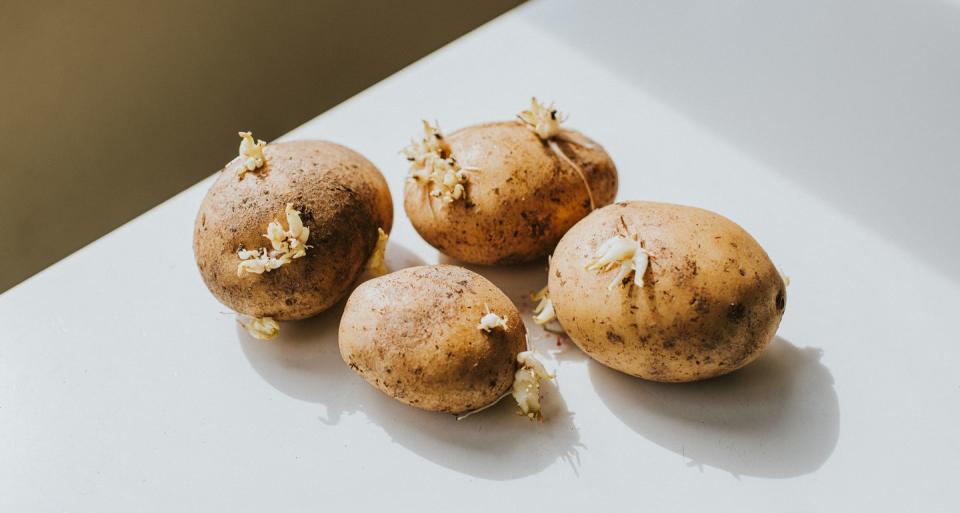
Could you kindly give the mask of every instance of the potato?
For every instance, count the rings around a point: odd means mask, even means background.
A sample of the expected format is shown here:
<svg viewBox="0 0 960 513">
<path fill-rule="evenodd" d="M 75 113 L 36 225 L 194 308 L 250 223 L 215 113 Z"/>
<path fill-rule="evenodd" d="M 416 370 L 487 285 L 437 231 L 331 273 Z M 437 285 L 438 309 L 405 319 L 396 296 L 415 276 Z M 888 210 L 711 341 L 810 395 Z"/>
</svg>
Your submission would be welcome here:
<svg viewBox="0 0 960 513">
<path fill-rule="evenodd" d="M 425 240 L 440 251 L 460 261 L 484 265 L 528 262 L 548 254 L 567 230 L 593 209 L 610 203 L 616 195 L 618 182 L 616 166 L 600 145 L 577 132 L 559 128 L 560 117 L 556 110 L 535 103 L 528 117 L 532 120 L 546 118 L 540 125 L 519 120 L 482 124 L 461 129 L 444 138 L 440 131 L 425 122 L 426 138 L 406 149 L 407 158 L 412 162 L 412 175 L 405 185 L 404 208 L 414 227 Z M 538 119 L 533 113 L 538 107 L 542 110 Z"/>
<path fill-rule="evenodd" d="M 785 283 L 761 246 L 744 229 L 718 214 L 692 207 L 652 202 L 622 202 L 597 210 L 577 224 L 563 237 L 552 256 L 548 279 L 549 299 L 559 321 L 570 337 L 588 355 L 611 368 L 646 379 L 665 382 L 682 382 L 704 379 L 734 371 L 756 359 L 774 336 L 785 309 Z"/>
<path fill-rule="evenodd" d="M 303 319 L 323 311 L 344 297 L 378 244 L 378 229 L 389 232 L 392 225 L 392 202 L 386 182 L 375 166 L 354 151 L 333 143 L 321 141 L 295 141 L 256 146 L 246 132 L 240 156 L 226 165 L 204 198 L 195 222 L 193 246 L 197 265 L 205 283 L 218 300 L 236 312 L 256 318 L 283 320 Z M 274 236 L 283 244 L 290 244 L 286 251 L 275 251 L 274 241 L 269 236 Z M 289 237 L 295 229 L 298 237 Z"/>
<path fill-rule="evenodd" d="M 343 360 L 369 383 L 386 394 L 402 402 L 425 410 L 460 414 L 482 408 L 495 402 L 512 389 L 518 357 L 526 349 L 526 331 L 518 310 L 506 295 L 484 277 L 460 267 L 447 265 L 408 268 L 363 283 L 349 296 L 339 329 L 339 346 Z"/>
</svg>

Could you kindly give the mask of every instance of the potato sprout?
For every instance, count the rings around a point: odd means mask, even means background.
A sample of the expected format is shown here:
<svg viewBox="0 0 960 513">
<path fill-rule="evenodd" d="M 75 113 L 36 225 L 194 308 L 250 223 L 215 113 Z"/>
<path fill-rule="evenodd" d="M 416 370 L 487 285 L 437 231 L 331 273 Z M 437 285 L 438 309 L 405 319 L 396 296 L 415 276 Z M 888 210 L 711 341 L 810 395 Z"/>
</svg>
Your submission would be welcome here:
<svg viewBox="0 0 960 513">
<path fill-rule="evenodd" d="M 239 148 L 239 156 L 242 166 L 238 171 L 238 176 L 241 180 L 247 172 L 251 172 L 263 166 L 266 160 L 263 150 L 267 143 L 261 139 L 254 143 L 252 132 L 237 132 L 242 139 Z"/>
<path fill-rule="evenodd" d="M 278 221 L 269 222 L 265 236 L 270 242 L 272 249 L 248 250 L 241 248 L 237 253 L 241 261 L 238 265 L 237 273 L 241 277 L 244 272 L 258 274 L 271 271 L 291 262 L 293 259 L 303 257 L 309 247 L 306 243 L 309 237 L 310 229 L 304 225 L 300 217 L 300 212 L 294 209 L 292 203 L 287 203 L 285 210 L 287 225 L 286 231 Z"/>
<path fill-rule="evenodd" d="M 540 301 L 534 310 L 534 314 L 536 314 L 533 318 L 534 322 L 539 325 L 545 325 L 556 319 L 555 311 L 552 302 L 549 297 L 549 293 L 548 286 L 544 286 L 541 290 L 531 295 L 532 300 Z"/>
<path fill-rule="evenodd" d="M 269 340 L 275 337 L 279 332 L 279 323 L 271 317 L 254 317 L 243 315 L 238 315 L 237 320 L 240 325 L 247 330 L 248 333 L 255 338 L 262 340 Z"/>
<path fill-rule="evenodd" d="M 644 286 L 643 277 L 648 267 L 650 254 L 644 249 L 636 236 L 628 238 L 618 235 L 607 240 L 599 247 L 593 258 L 587 262 L 586 269 L 604 272 L 617 268 L 618 270 L 614 278 L 607 287 L 610 291 L 616 284 L 621 283 L 630 273 L 634 273 L 634 283 L 640 287 Z"/>
<path fill-rule="evenodd" d="M 385 250 L 389 237 L 387 233 L 382 228 L 378 228 L 378 239 L 374 250 L 367 262 L 365 269 L 368 274 L 375 277 L 381 276 L 389 272 L 385 263 Z"/>
<path fill-rule="evenodd" d="M 512 389 L 512 394 L 520 409 L 518 413 L 532 419 L 542 419 L 540 399 L 540 380 L 552 380 L 555 376 L 548 373 L 543 365 L 536 357 L 532 349 L 517 354 L 517 362 L 522 366 L 516 371 Z"/>
<path fill-rule="evenodd" d="M 411 164 L 411 178 L 421 184 L 429 188 L 429 194 L 433 197 L 440 198 L 443 202 L 448 204 L 465 197 L 466 171 L 476 171 L 476 168 L 462 168 L 453 155 L 450 147 L 439 128 L 431 125 L 423 120 L 424 137 L 419 141 L 414 141 L 401 152 Z"/>
<path fill-rule="evenodd" d="M 539 103 L 534 96 L 531 100 L 531 105 L 529 110 L 525 110 L 519 113 L 518 117 L 532 129 L 541 139 L 546 140 L 550 139 L 558 135 L 560 131 L 560 124 L 566 120 L 567 116 L 555 109 L 553 102 L 548 105 Z"/>
<path fill-rule="evenodd" d="M 578 165 L 565 154 L 556 142 L 557 138 L 571 142 L 575 142 L 562 134 L 560 124 L 566 120 L 567 116 L 555 109 L 552 102 L 548 105 L 541 104 L 533 96 L 530 109 L 519 113 L 518 118 L 537 134 L 540 139 L 548 144 L 553 153 L 566 164 L 575 170 L 585 187 L 588 194 L 591 211 L 597 208 L 593 192 L 582 168 Z"/>
<path fill-rule="evenodd" d="M 485 315 L 482 316 L 477 326 L 477 329 L 489 332 L 496 328 L 506 329 L 507 327 L 506 319 L 490 311 L 489 307 L 485 304 Z"/>
</svg>

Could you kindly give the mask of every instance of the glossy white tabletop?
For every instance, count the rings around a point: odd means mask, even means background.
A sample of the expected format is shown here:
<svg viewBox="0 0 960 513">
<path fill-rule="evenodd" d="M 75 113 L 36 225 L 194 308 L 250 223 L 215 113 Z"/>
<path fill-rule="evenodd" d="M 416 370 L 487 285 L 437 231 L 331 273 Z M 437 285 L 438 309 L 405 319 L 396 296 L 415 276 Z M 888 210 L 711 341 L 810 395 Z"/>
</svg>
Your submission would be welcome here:
<svg viewBox="0 0 960 513">
<path fill-rule="evenodd" d="M 796 8 L 764 2 L 535 3 L 511 12 L 288 134 L 284 139 L 323 138 L 346 144 L 370 158 L 387 175 L 398 208 L 387 260 L 393 268 L 443 259 L 417 236 L 399 206 L 406 165 L 397 152 L 417 132 L 420 118 L 437 119 L 448 130 L 477 122 L 511 118 L 533 96 L 554 100 L 571 116 L 568 123 L 605 145 L 621 171 L 620 199 L 650 199 L 696 205 L 718 211 L 746 227 L 792 280 L 785 320 L 762 360 L 728 377 L 691 385 L 655 385 L 612 372 L 535 328 L 534 342 L 558 373 L 557 385 L 546 388 L 546 422 L 534 424 L 514 415 L 508 402 L 463 421 L 402 406 L 371 388 L 342 363 L 336 345 L 337 310 L 304 322 L 284 324 L 281 339 L 268 343 L 250 339 L 202 285 L 191 251 L 192 221 L 210 180 L 206 180 L 0 296 L 0 511 L 496 511 L 721 511 L 958 511 L 956 480 L 960 473 L 960 345 L 955 324 L 960 308 L 960 209 L 956 200 L 960 186 L 960 5 L 948 2 L 796 2 Z M 527 294 L 545 283 L 544 263 L 512 268 L 481 269 L 530 312 Z"/>
</svg>

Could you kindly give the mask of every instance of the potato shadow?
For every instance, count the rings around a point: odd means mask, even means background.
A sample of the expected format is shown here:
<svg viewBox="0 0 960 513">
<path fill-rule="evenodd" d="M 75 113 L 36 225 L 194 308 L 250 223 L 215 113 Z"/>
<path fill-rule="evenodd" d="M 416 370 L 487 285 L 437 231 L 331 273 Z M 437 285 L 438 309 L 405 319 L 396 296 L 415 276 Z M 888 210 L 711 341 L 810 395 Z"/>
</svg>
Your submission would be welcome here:
<svg viewBox="0 0 960 513">
<path fill-rule="evenodd" d="M 341 301 L 333 308 L 307 320 L 281 323 L 281 334 L 269 342 L 254 339 L 238 324 L 236 331 L 240 346 L 251 367 L 269 384 L 286 395 L 300 400 L 323 405 L 327 411 L 319 419 L 327 424 L 336 425 L 343 414 L 356 411 L 356 399 L 351 396 L 352 390 L 342 390 L 342 386 L 352 374 L 342 361 L 337 343 L 337 332 L 345 301 Z"/>
<path fill-rule="evenodd" d="M 352 374 L 341 361 L 337 340 L 338 328 L 349 293 L 343 299 L 330 309 L 314 317 L 300 321 L 282 323 L 280 335 L 269 343 L 254 339 L 241 327 L 237 325 L 237 334 L 242 350 L 253 368 L 269 383 L 283 393 L 294 398 L 324 405 L 327 413 L 320 419 L 329 424 L 337 424 L 342 414 L 355 411 L 355 399 L 346 394 L 335 394 L 330 392 L 338 389 Z M 389 270 L 393 271 L 424 264 L 423 260 L 400 244 L 390 241 L 385 254 L 385 261 Z M 364 281 L 369 276 L 361 276 L 351 290 Z"/>
<path fill-rule="evenodd" d="M 543 390 L 543 422 L 533 422 L 517 415 L 514 401 L 509 396 L 491 408 L 459 421 L 452 415 L 425 412 L 404 405 L 380 393 L 363 383 L 367 390 L 362 409 L 369 419 L 382 427 L 392 440 L 419 455 L 447 468 L 476 477 L 492 480 L 509 480 L 535 474 L 558 461 L 568 464 L 574 473 L 578 473 L 580 444 L 578 431 L 573 422 L 574 414 L 568 410 L 562 397 L 554 384 L 546 383 Z M 353 376 L 358 381 L 363 380 L 358 376 Z"/>
<path fill-rule="evenodd" d="M 400 403 L 374 389 L 344 364 L 339 353 L 337 332 L 345 301 L 341 302 L 333 308 L 313 318 L 304 321 L 283 323 L 280 335 L 270 343 L 254 339 L 238 326 L 237 335 L 242 351 L 255 371 L 272 387 L 291 397 L 323 406 L 326 411 L 318 419 L 329 425 L 338 424 L 344 415 L 360 414 L 384 430 L 392 441 L 437 464 L 461 473 L 488 480 L 508 480 L 534 474 L 559 461 L 566 462 L 576 473 L 578 466 L 579 434 L 573 423 L 573 413 L 568 410 L 555 385 L 545 384 L 543 406 L 545 422 L 532 422 L 516 415 L 513 401 L 509 397 L 489 409 L 459 421 L 454 416 L 422 411 Z M 391 270 L 423 264 L 422 260 L 399 245 L 389 243 L 386 262 Z"/>
<path fill-rule="evenodd" d="M 818 470 L 829 459 L 837 444 L 839 433 L 839 403 L 831 373 L 820 361 L 822 351 L 816 348 L 799 348 L 778 337 L 758 361 L 734 373 L 706 381 L 684 384 L 655 383 L 628 376 L 591 361 L 589 367 L 590 377 L 597 393 L 610 410 L 629 427 L 649 440 L 689 459 L 689 465 L 701 468 L 705 465 L 724 470 L 738 477 L 742 475 L 770 478 L 790 478 Z"/>
</svg>

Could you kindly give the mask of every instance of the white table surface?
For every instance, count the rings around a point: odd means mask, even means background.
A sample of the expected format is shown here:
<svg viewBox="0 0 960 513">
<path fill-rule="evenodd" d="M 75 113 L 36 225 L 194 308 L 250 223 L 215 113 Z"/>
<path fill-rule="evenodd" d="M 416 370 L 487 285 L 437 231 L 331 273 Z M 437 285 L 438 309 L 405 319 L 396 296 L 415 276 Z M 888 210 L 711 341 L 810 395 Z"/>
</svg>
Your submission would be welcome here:
<svg viewBox="0 0 960 513">
<path fill-rule="evenodd" d="M 658 385 L 619 375 L 533 329 L 535 342 L 559 374 L 558 386 L 546 389 L 546 423 L 526 422 L 507 403 L 461 422 L 400 405 L 375 391 L 341 362 L 336 345 L 337 311 L 283 326 L 283 336 L 270 344 L 250 339 L 205 289 L 190 251 L 193 218 L 210 180 L 202 182 L 0 296 L 0 511 L 493 511 L 594 511 L 597 506 L 625 511 L 958 511 L 960 354 L 955 321 L 960 313 L 958 163 L 960 159 L 960 7 L 949 2 L 811 4 L 654 2 L 625 5 L 538 3 L 515 10 L 287 134 L 284 139 L 324 137 L 365 153 L 385 174 L 395 195 L 397 221 L 387 255 L 393 267 L 441 260 L 412 230 L 399 201 L 407 165 L 396 153 L 417 130 L 420 118 L 439 119 L 445 129 L 514 116 L 532 95 L 557 101 L 574 126 L 604 144 L 621 170 L 620 199 L 654 199 L 702 206 L 723 213 L 748 229 L 792 280 L 786 314 L 776 340 L 758 363 L 728 377 L 693 385 Z M 518 300 L 545 282 L 543 264 L 506 269 L 480 269 Z"/>
</svg>

